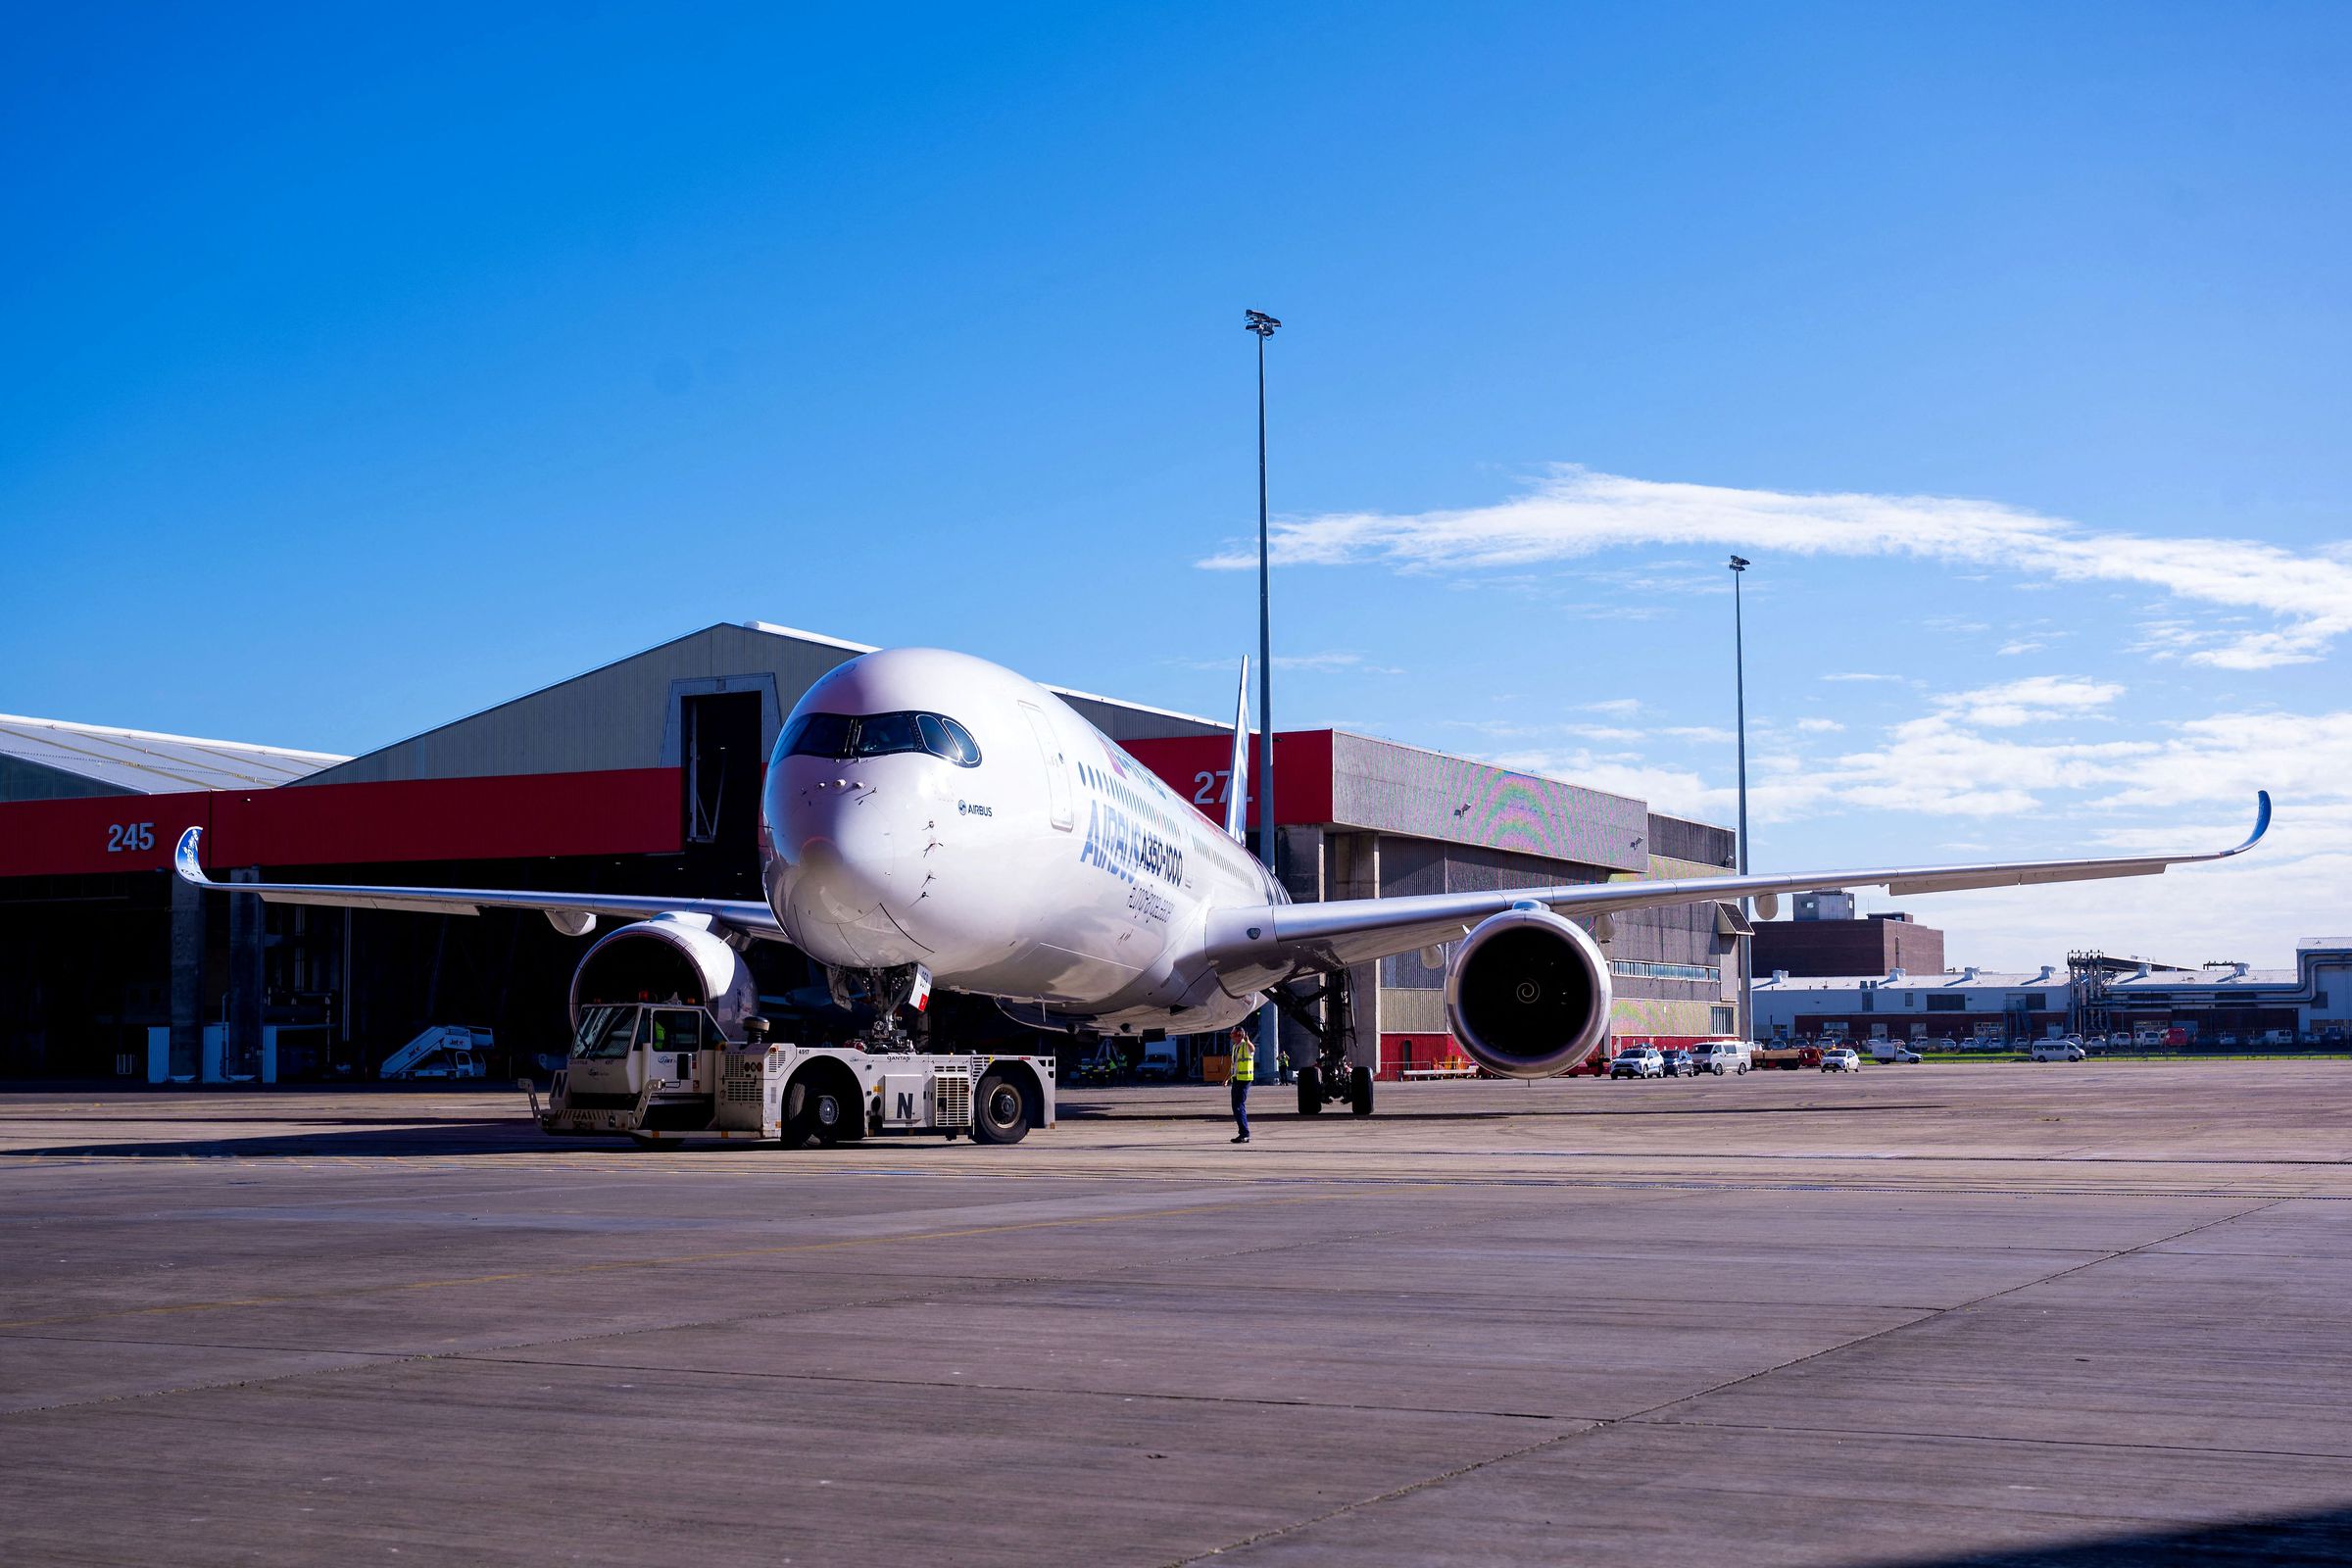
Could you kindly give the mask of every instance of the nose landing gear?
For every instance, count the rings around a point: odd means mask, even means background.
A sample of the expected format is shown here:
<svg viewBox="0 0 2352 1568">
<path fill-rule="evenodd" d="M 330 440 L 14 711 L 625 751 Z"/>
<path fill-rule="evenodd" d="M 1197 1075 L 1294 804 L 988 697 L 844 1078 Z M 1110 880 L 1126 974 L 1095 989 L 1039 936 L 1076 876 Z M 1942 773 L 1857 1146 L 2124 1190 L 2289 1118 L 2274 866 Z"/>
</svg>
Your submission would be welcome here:
<svg viewBox="0 0 2352 1568">
<path fill-rule="evenodd" d="M 1300 993 L 1283 985 L 1266 993 L 1283 1017 L 1294 1022 L 1316 1042 L 1316 1060 L 1297 1072 L 1298 1110 L 1301 1115 L 1319 1115 L 1327 1104 L 1346 1103 L 1355 1116 L 1370 1116 L 1374 1108 L 1374 1080 L 1370 1066 L 1352 1059 L 1355 1034 L 1348 970 L 1328 971 L 1317 986 Z M 1318 1015 L 1315 1004 L 1326 1004 Z"/>
<path fill-rule="evenodd" d="M 928 1015 L 925 1008 L 931 990 L 931 973 L 923 964 L 907 964 L 884 968 L 849 969 L 829 967 L 825 975 L 835 1004 L 846 1009 L 854 1006 L 860 994 L 875 1014 L 873 1021 L 856 1039 L 860 1048 L 871 1054 L 912 1054 L 928 1042 Z M 900 1010 L 910 1004 L 916 1008 L 912 1032 L 900 1024 Z"/>
</svg>

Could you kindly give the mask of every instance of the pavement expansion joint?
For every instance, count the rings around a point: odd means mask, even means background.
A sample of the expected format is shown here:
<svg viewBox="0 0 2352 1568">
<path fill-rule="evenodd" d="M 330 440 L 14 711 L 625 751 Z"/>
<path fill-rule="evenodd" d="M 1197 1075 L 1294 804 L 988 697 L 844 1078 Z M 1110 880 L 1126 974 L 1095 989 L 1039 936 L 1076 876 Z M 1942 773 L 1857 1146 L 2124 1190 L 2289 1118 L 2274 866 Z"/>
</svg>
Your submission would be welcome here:
<svg viewBox="0 0 2352 1568">
<path fill-rule="evenodd" d="M 1385 1502 L 1393 1501 L 1552 1447 L 1585 1434 L 1580 1432 L 1543 1439 L 1514 1449 L 1470 1462 L 1395 1487 L 1381 1493 L 1353 1499 L 1316 1514 L 1250 1535 L 1201 1552 L 1171 1560 L 1166 1568 L 1179 1568 L 1279 1539 Z"/>
<path fill-rule="evenodd" d="M 1256 1396 L 1199 1394 L 1163 1390 L 1093 1387 L 1086 1388 L 928 1377 L 900 1377 L 757 1369 L 688 1367 L 657 1363 L 560 1360 L 453 1351 L 439 1359 L 523 1367 L 548 1367 L 590 1372 L 685 1378 L 755 1379 L 764 1382 L 828 1384 L 1048 1396 L 1056 1397 L 1276 1408 L 1329 1412 L 1432 1415 L 1589 1425 L 1600 1419 L 1582 1415 L 1457 1406 L 1442 1406 Z"/>
<path fill-rule="evenodd" d="M 2138 1451 L 2253 1458 L 2280 1458 L 2342 1462 L 2352 1457 L 2340 1451 L 2208 1445 L 2195 1446 L 2138 1442 L 2058 1438 L 1899 1428 L 1823 1428 L 1782 1423 L 1756 1423 L 1653 1415 L 1623 1418 L 1623 1423 L 1680 1430 L 1767 1433 L 1844 1440 L 1859 1438 L 1965 1443 L 2003 1447 L 2019 1446 L 2090 1451 Z"/>
</svg>

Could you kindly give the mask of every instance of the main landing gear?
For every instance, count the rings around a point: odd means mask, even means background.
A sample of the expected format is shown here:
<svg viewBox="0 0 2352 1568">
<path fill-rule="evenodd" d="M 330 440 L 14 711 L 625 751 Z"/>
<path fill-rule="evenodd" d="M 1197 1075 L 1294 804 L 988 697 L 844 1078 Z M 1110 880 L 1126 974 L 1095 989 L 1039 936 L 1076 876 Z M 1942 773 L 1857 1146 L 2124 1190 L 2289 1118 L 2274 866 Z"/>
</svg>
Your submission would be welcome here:
<svg viewBox="0 0 2352 1568">
<path fill-rule="evenodd" d="M 1346 1103 L 1356 1116 L 1369 1116 L 1373 1110 L 1374 1082 L 1371 1068 L 1351 1059 L 1355 1035 L 1348 971 L 1343 969 L 1327 972 L 1317 986 L 1303 993 L 1278 986 L 1267 994 L 1283 1016 L 1300 1026 L 1316 1043 L 1316 1059 L 1297 1072 L 1299 1114 L 1319 1115 L 1327 1104 Z M 1319 1017 L 1314 1004 L 1327 1003 Z M 1261 1052 L 1261 1059 L 1276 1059 L 1272 1054 Z"/>
</svg>

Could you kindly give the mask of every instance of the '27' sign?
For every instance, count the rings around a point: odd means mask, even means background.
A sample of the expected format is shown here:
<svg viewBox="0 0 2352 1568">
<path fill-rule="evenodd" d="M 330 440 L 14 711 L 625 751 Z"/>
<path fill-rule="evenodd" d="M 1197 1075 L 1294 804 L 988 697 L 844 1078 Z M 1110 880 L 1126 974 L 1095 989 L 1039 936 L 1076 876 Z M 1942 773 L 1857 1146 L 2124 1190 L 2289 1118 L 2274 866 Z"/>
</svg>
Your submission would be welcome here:
<svg viewBox="0 0 2352 1568">
<path fill-rule="evenodd" d="M 1224 806 L 1230 795 L 1232 776 L 1230 769 L 1204 770 L 1194 773 L 1196 792 L 1192 799 L 1197 806 Z M 1245 792 L 1245 804 L 1249 798 Z"/>
</svg>

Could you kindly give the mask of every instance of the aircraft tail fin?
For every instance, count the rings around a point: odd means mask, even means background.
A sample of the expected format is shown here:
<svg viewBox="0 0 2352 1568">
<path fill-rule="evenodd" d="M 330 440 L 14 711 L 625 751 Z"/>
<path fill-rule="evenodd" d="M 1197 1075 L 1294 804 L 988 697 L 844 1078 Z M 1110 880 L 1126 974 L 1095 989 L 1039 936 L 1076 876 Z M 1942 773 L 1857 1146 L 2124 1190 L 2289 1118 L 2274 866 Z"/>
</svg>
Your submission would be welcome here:
<svg viewBox="0 0 2352 1568">
<path fill-rule="evenodd" d="M 1250 750 L 1249 708 L 1249 659 L 1242 660 L 1225 806 L 1225 829 L 1238 842 L 1247 842 L 1246 835 Z"/>
</svg>

